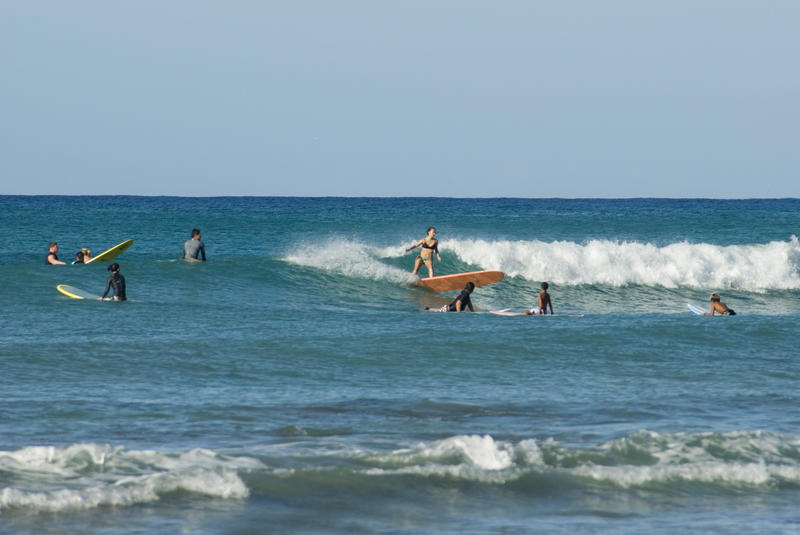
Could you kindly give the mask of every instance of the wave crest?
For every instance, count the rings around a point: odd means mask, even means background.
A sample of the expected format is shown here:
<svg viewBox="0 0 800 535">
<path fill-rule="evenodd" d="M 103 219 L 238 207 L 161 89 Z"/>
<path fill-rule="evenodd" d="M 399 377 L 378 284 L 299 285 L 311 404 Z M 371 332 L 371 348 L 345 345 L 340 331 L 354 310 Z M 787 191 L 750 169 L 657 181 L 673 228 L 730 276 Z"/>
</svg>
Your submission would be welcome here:
<svg viewBox="0 0 800 535">
<path fill-rule="evenodd" d="M 797 439 L 758 431 L 688 434 L 680 433 L 663 435 L 653 432 L 642 431 L 587 449 L 568 448 L 551 439 L 541 441 L 530 439 L 515 443 L 494 440 L 491 436 L 458 436 L 371 458 L 370 462 L 379 465 L 367 471 L 371 475 L 410 474 L 424 476 L 444 476 L 493 484 L 504 484 L 532 474 L 558 474 L 575 478 L 602 481 L 622 488 L 678 482 L 712 484 L 734 487 L 759 487 L 785 484 L 800 485 L 800 443 Z"/>
<path fill-rule="evenodd" d="M 262 464 L 251 458 L 228 458 L 209 450 L 197 449 L 182 453 L 169 454 L 146 450 L 133 451 L 107 445 L 87 444 L 76 444 L 64 447 L 34 446 L 11 452 L 0 452 L 0 470 L 13 475 L 14 484 L 0 490 L 0 511 L 9 508 L 29 508 L 41 511 L 55 512 L 72 509 L 89 509 L 107 505 L 122 506 L 158 501 L 164 493 L 180 491 L 227 499 L 244 499 L 250 492 L 236 472 L 241 469 L 259 468 Z"/>
<path fill-rule="evenodd" d="M 617 287 L 628 285 L 659 286 L 669 288 L 685 287 L 738 289 L 753 291 L 800 289 L 800 245 L 796 236 L 787 241 L 756 244 L 723 246 L 682 242 L 659 247 L 650 243 L 592 240 L 583 244 L 572 242 L 450 240 L 442 244 L 442 248 L 452 251 L 464 262 L 533 281 L 547 281 L 564 285 L 582 285 L 599 284 Z"/>
</svg>

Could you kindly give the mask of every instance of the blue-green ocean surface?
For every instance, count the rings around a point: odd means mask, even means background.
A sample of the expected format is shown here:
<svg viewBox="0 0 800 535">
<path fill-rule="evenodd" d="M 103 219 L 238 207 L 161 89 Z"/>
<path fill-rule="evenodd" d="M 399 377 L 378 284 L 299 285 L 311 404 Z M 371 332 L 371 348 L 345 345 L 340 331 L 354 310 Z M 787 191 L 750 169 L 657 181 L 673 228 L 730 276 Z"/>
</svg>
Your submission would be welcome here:
<svg viewBox="0 0 800 535">
<path fill-rule="evenodd" d="M 800 200 L 661 200 L 50 197 L 0 197 L 0 533 L 199 533 L 797 533 L 800 529 L 800 358 L 797 339 L 800 332 Z M 506 279 L 472 294 L 477 313 L 433 314 L 423 310 L 448 303 L 456 293 L 438 294 L 411 285 L 415 252 L 403 252 L 435 225 L 442 258 L 436 274 L 489 269 L 505 271 Z M 98 294 L 104 292 L 108 264 L 45 266 L 48 241 L 59 241 L 61 260 L 70 261 L 82 246 L 96 254 L 132 237 L 134 245 L 117 259 L 127 282 L 128 303 L 70 300 L 55 289 L 65 283 Z M 555 312 L 585 317 L 500 317 L 487 311 L 533 307 L 540 282 L 549 281 Z M 209 261 L 195 265 L 176 260 L 193 227 L 202 229 Z M 687 311 L 688 301 L 707 309 L 712 290 L 739 313 L 734 317 L 698 317 Z"/>
</svg>

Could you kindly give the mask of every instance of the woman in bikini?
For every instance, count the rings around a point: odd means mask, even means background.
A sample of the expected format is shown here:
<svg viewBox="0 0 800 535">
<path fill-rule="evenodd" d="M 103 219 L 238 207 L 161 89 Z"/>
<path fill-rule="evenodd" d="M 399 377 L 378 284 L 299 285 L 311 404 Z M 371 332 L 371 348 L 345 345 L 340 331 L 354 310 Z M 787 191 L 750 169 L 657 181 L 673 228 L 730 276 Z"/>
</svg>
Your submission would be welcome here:
<svg viewBox="0 0 800 535">
<path fill-rule="evenodd" d="M 434 277 L 433 258 L 434 251 L 439 262 L 442 262 L 438 249 L 438 240 L 435 238 L 436 230 L 433 226 L 427 229 L 427 236 L 405 251 L 407 252 L 421 246 L 420 254 L 416 257 L 413 272 L 414 276 L 418 274 L 420 268 L 424 263 L 427 268 L 430 277 Z"/>
</svg>

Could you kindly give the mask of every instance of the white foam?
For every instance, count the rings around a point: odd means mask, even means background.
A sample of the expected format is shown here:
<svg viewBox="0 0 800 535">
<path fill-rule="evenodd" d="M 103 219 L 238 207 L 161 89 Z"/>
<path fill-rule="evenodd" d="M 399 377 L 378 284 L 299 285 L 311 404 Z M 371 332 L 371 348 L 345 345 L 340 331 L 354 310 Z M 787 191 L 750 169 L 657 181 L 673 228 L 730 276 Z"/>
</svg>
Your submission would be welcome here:
<svg viewBox="0 0 800 535">
<path fill-rule="evenodd" d="M 668 287 L 732 288 L 753 291 L 762 291 L 772 289 L 800 289 L 800 245 L 796 236 L 787 241 L 758 244 L 724 246 L 681 242 L 659 247 L 649 243 L 592 240 L 582 244 L 574 242 L 450 240 L 441 242 L 441 249 L 453 251 L 462 261 L 487 269 L 504 271 L 507 276 L 517 276 L 533 281 L 546 281 L 567 285 L 602 284 L 617 287 L 632 284 Z"/>
<path fill-rule="evenodd" d="M 209 450 L 198 449 L 187 452 L 171 454 L 147 450 L 131 451 L 124 448 L 93 444 L 77 444 L 65 447 L 30 447 L 11 452 L 0 452 L 0 469 L 14 474 L 14 485 L 0 490 L 0 512 L 7 508 L 27 508 L 54 512 L 70 509 L 87 509 L 106 505 L 121 506 L 157 501 L 164 493 L 182 491 L 229 499 L 244 499 L 250 493 L 238 474 L 238 470 L 258 469 L 263 466 L 256 460 L 244 457 L 227 458 Z"/>
<path fill-rule="evenodd" d="M 403 255 L 403 251 L 399 247 L 378 248 L 369 246 L 362 243 L 343 239 L 332 239 L 324 243 L 318 244 L 305 244 L 295 247 L 291 253 L 286 255 L 283 260 L 288 262 L 344 275 L 350 277 L 375 280 L 383 280 L 400 283 L 411 283 L 416 279 L 409 271 L 400 269 L 381 262 L 378 258 L 389 258 Z"/>
<path fill-rule="evenodd" d="M 426 476 L 447 476 L 502 485 L 529 473 L 558 473 L 562 475 L 603 481 L 622 487 L 681 482 L 713 483 L 736 487 L 768 486 L 780 481 L 800 482 L 800 444 L 797 439 L 754 431 L 735 432 L 724 434 L 709 433 L 692 435 L 678 433 L 665 435 L 644 431 L 587 449 L 564 448 L 551 438 L 541 442 L 533 439 L 524 440 L 515 445 L 508 442 L 496 441 L 490 436 L 458 436 L 372 458 L 380 466 L 366 471 L 371 475 L 412 474 Z"/>
</svg>

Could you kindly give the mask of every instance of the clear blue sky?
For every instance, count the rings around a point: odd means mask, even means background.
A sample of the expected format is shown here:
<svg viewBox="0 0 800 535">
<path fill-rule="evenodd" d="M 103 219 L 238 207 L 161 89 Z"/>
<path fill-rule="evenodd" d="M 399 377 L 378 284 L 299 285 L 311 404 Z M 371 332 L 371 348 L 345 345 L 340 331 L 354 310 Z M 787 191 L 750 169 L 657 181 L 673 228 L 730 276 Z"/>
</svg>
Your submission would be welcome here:
<svg viewBox="0 0 800 535">
<path fill-rule="evenodd" d="M 0 194 L 251 195 L 597 197 L 800 197 L 800 2 L 795 0 L 646 2 L 642 1 L 284 1 L 6 1 L 0 9 Z"/>
</svg>

